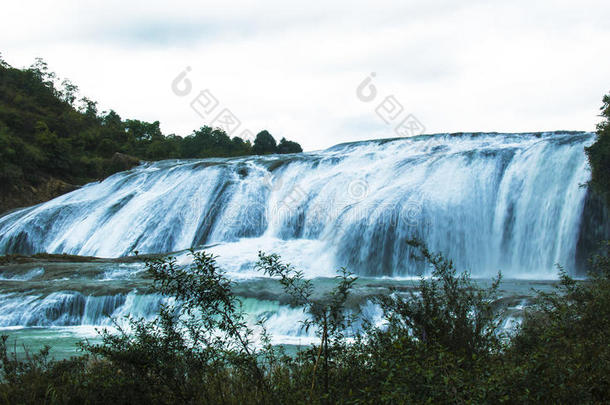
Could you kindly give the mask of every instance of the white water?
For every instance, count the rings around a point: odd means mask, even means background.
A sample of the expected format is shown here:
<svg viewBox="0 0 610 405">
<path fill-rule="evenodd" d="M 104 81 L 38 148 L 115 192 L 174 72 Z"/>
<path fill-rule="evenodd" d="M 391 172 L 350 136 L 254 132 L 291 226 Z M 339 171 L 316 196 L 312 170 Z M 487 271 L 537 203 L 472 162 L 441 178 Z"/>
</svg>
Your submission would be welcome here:
<svg viewBox="0 0 610 405">
<path fill-rule="evenodd" d="M 78 292 L 64 291 L 58 291 L 43 297 L 37 294 L 26 295 L 22 294 L 4 294 L 0 296 L 0 327 L 15 326 L 65 326 L 88 325 L 111 325 L 112 321 L 110 317 L 121 318 L 129 314 L 137 318 L 141 317 L 150 319 L 158 313 L 163 297 L 156 295 L 139 295 L 134 292 L 127 294 L 121 294 L 105 296 L 86 296 Z"/>
<path fill-rule="evenodd" d="M 549 133 L 539 136 L 524 134 L 494 134 L 438 135 L 381 142 L 374 141 L 340 145 L 325 151 L 295 155 L 188 161 L 165 161 L 141 166 L 34 207 L 23 209 L 0 218 L 0 253 L 24 253 L 45 252 L 114 257 L 131 254 L 134 249 L 142 253 L 175 251 L 205 245 L 215 245 L 210 249 L 223 255 L 231 274 L 249 276 L 258 249 L 280 253 L 287 261 L 296 262 L 311 276 L 330 275 L 342 265 L 361 275 L 397 277 L 418 274 L 423 270 L 404 243 L 408 239 L 419 236 L 433 251 L 440 251 L 453 258 L 459 268 L 471 270 L 474 275 L 488 276 L 500 270 L 511 276 L 554 277 L 556 263 L 572 268 L 586 190 L 578 185 L 587 182 L 589 174 L 583 148 L 594 140 L 592 134 Z"/>
<path fill-rule="evenodd" d="M 128 318 L 152 320 L 158 315 L 161 305 L 169 303 L 168 299 L 155 294 L 138 294 L 134 291 L 129 293 L 103 296 L 88 296 L 72 291 L 58 291 L 45 296 L 34 294 L 0 294 L 0 330 L 7 331 L 34 328 L 37 332 L 41 328 L 49 329 L 50 335 L 69 332 L 77 336 L 92 338 L 96 337 L 94 327 L 103 327 L 114 331 L 116 323 L 126 330 L 130 330 Z M 280 304 L 276 301 L 261 300 L 246 298 L 241 300 L 246 319 L 256 336 L 262 331 L 256 323 L 261 320 L 266 320 L 265 327 L 270 333 L 274 344 L 284 344 L 306 345 L 312 343 L 316 338 L 314 331 L 305 331 L 300 323 L 308 318 L 302 309 Z"/>
<path fill-rule="evenodd" d="M 0 272 L 0 281 L 26 281 L 34 279 L 43 275 L 44 273 L 44 268 L 40 267 L 37 267 L 30 270 L 24 274 L 13 274 L 5 272 Z"/>
</svg>

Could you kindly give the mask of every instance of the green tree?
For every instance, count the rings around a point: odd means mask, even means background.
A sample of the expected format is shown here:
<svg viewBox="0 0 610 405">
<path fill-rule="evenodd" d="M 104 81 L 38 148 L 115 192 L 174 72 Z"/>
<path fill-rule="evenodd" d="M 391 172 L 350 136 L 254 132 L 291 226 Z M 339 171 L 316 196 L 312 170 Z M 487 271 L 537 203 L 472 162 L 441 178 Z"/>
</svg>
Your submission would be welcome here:
<svg viewBox="0 0 610 405">
<path fill-rule="evenodd" d="M 268 131 L 264 130 L 257 134 L 253 146 L 252 151 L 254 154 L 261 155 L 277 153 L 277 147 L 276 142 L 272 135 Z"/>
<path fill-rule="evenodd" d="M 594 189 L 606 197 L 608 203 L 610 206 L 610 94 L 604 96 L 601 111 L 602 122 L 597 125 L 597 134 L 595 143 L 585 149 L 591 168 L 591 179 L 590 183 Z"/>
<path fill-rule="evenodd" d="M 501 278 L 500 273 L 489 289 L 481 289 L 474 284 L 467 272 L 458 273 L 452 262 L 439 253 L 432 253 L 420 241 L 412 240 L 407 243 L 421 252 L 421 259 L 432 265 L 432 277 L 428 280 L 422 276 L 417 293 L 412 292 L 408 297 L 397 295 L 381 296 L 378 300 L 385 312 L 396 335 L 408 334 L 425 346 L 439 345 L 457 354 L 469 356 L 485 354 L 499 345 L 498 332 L 500 325 L 500 316 L 493 303 L 496 299 Z"/>
<path fill-rule="evenodd" d="M 286 140 L 283 136 L 278 145 L 277 149 L 279 154 L 299 153 L 303 151 L 301 147 L 298 143 L 291 141 Z"/>
<path fill-rule="evenodd" d="M 108 158 L 118 151 L 119 147 L 117 143 L 111 139 L 106 138 L 101 140 L 97 148 L 97 152 L 103 157 Z"/>
<path fill-rule="evenodd" d="M 3 59 L 2 54 L 0 51 L 0 67 L 7 68 L 9 67 L 9 64 Z"/>
<path fill-rule="evenodd" d="M 240 156 L 253 154 L 252 153 L 252 146 L 249 140 L 245 142 L 242 138 L 238 137 L 233 137 L 231 141 L 232 143 L 232 148 L 234 151 L 236 156 Z"/>
<path fill-rule="evenodd" d="M 318 300 L 313 299 L 313 286 L 310 280 L 305 279 L 303 272 L 295 269 L 292 265 L 282 262 L 277 254 L 268 255 L 259 251 L 259 260 L 256 267 L 271 277 L 279 277 L 279 281 L 287 293 L 291 296 L 294 305 L 304 307 L 311 318 L 305 321 L 303 326 L 307 330 L 313 327 L 320 338 L 320 344 L 318 348 L 312 347 L 311 354 L 316 353 L 313 366 L 310 396 L 316 386 L 323 386 L 322 392 L 325 398 L 332 397 L 330 384 L 331 374 L 331 363 L 337 367 L 342 352 L 346 351 L 346 333 L 353 325 L 357 317 L 356 313 L 347 314 L 346 304 L 354 284 L 358 279 L 344 268 L 340 268 L 340 275 L 336 277 L 338 282 L 326 299 Z M 322 373 L 316 374 L 321 362 Z M 339 399 L 337 395 L 333 402 Z"/>
<path fill-rule="evenodd" d="M 61 84 L 62 86 L 62 95 L 65 102 L 72 106 L 77 97 L 79 91 L 78 87 L 69 80 L 68 79 L 64 79 Z"/>
<path fill-rule="evenodd" d="M 34 63 L 30 66 L 29 71 L 33 73 L 34 75 L 42 84 L 51 89 L 54 89 L 54 85 L 57 75 L 53 72 L 49 70 L 48 65 L 41 57 L 36 57 Z"/>
</svg>

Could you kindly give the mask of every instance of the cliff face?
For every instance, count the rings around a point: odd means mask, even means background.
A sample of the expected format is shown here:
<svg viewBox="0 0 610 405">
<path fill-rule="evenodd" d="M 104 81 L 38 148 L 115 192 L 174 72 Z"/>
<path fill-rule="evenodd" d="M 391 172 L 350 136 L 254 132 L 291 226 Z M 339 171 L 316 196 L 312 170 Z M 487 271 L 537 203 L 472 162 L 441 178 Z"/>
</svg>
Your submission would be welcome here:
<svg viewBox="0 0 610 405">
<path fill-rule="evenodd" d="M 0 193 L 0 216 L 14 209 L 24 207 L 35 205 L 49 200 L 78 188 L 79 187 L 53 177 L 50 177 L 42 180 L 39 184 L 33 185 L 21 184 L 2 187 Z"/>
<path fill-rule="evenodd" d="M 35 183 L 29 183 L 21 182 L 16 184 L 6 185 L 0 185 L 0 216 L 14 209 L 30 206 L 45 202 L 81 187 L 78 185 L 72 184 L 65 180 L 50 176 L 45 176 L 39 173 L 34 177 L 37 179 Z M 117 152 L 108 160 L 108 175 L 118 172 L 128 170 L 140 164 L 140 160 L 138 158 L 125 154 Z"/>
<path fill-rule="evenodd" d="M 576 253 L 576 259 L 577 269 L 581 275 L 585 275 L 588 268 L 588 260 L 599 251 L 600 243 L 606 240 L 610 240 L 610 207 L 607 202 L 606 197 L 589 186 L 585 199 L 581 224 Z"/>
</svg>

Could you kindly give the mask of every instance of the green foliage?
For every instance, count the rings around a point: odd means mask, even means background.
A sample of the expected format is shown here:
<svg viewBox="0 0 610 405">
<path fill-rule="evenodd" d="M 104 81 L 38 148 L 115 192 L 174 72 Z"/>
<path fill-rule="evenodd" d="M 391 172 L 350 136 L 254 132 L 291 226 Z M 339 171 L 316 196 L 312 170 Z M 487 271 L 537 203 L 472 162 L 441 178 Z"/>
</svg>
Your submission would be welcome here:
<svg viewBox="0 0 610 405">
<path fill-rule="evenodd" d="M 292 153 L 298 153 L 302 152 L 302 148 L 301 147 L 298 143 L 291 141 L 289 141 L 284 138 L 283 137 L 277 147 L 277 153 L 283 154 Z"/>
<path fill-rule="evenodd" d="M 494 403 L 488 392 L 491 387 L 489 377 L 497 370 L 497 360 L 501 354 L 500 325 L 500 310 L 494 306 L 500 281 L 499 275 L 489 288 L 483 289 L 474 284 L 467 273 L 458 274 L 452 263 L 441 255 L 432 253 L 418 241 L 408 241 L 410 245 L 418 249 L 422 258 L 432 266 L 431 278 L 421 278 L 417 290 L 402 295 L 398 292 L 378 297 L 376 301 L 381 305 L 387 324 L 382 328 L 369 327 L 365 335 L 350 348 L 360 366 L 360 372 L 350 376 L 362 390 L 357 394 L 362 402 L 401 403 Z"/>
<path fill-rule="evenodd" d="M 313 326 L 321 340 L 317 349 L 315 345 L 307 352 L 301 354 L 305 356 L 317 353 L 312 371 L 311 395 L 316 387 L 317 377 L 316 372 L 321 359 L 323 366 L 322 380 L 324 397 L 338 399 L 330 392 L 331 364 L 339 364 L 341 355 L 347 348 L 345 340 L 347 331 L 353 324 L 356 318 L 356 314 L 346 314 L 346 303 L 350 292 L 357 279 L 343 267 L 337 277 L 338 283 L 326 300 L 316 301 L 312 299 L 313 288 L 310 280 L 306 280 L 302 271 L 295 270 L 290 264 L 284 264 L 276 254 L 269 255 L 259 252 L 259 260 L 256 267 L 271 277 L 279 277 L 279 281 L 285 290 L 293 299 L 293 304 L 302 307 L 310 314 L 311 318 L 305 321 L 303 326 L 307 331 Z M 322 385 L 318 381 L 318 386 Z"/>
<path fill-rule="evenodd" d="M 596 142 L 589 147 L 585 148 L 591 168 L 592 175 L 590 183 L 592 187 L 606 197 L 609 205 L 610 203 L 610 94 L 603 96 L 603 104 L 601 108 L 601 114 L 603 121 L 597 125 L 597 133 Z"/>
<path fill-rule="evenodd" d="M 512 346 L 506 357 L 515 365 L 509 370 L 514 386 L 512 395 L 516 398 L 520 396 L 524 398 L 524 389 L 529 390 L 531 398 L 551 403 L 598 403 L 607 402 L 610 396 L 610 243 L 606 242 L 602 254 L 593 257 L 589 281 L 577 282 L 571 278 L 561 269 L 561 281 L 557 291 L 550 293 L 539 293 L 540 301 L 536 309 L 526 316 L 519 334 L 513 340 Z"/>
<path fill-rule="evenodd" d="M 499 347 L 498 335 L 501 317 L 493 304 L 497 298 L 497 292 L 501 278 L 499 274 L 489 289 L 478 288 L 471 280 L 467 272 L 458 274 L 452 262 L 441 255 L 432 253 L 418 241 L 408 241 L 410 245 L 419 249 L 423 257 L 433 268 L 430 280 L 422 277 L 417 293 L 413 292 L 406 298 L 396 294 L 379 297 L 378 301 L 381 305 L 389 321 L 390 333 L 394 335 L 408 335 L 424 346 L 440 345 L 455 354 L 468 356 L 485 355 Z"/>
<path fill-rule="evenodd" d="M 250 144 L 238 137 L 230 138 L 224 131 L 206 126 L 194 132 L 185 138 L 181 145 L 181 156 L 188 158 L 215 157 L 222 157 L 237 156 L 242 154 L 247 155 L 252 154 Z"/>
<path fill-rule="evenodd" d="M 7 193 L 13 190 L 12 186 L 36 185 L 50 176 L 54 176 L 68 183 L 82 183 L 101 178 L 124 168 L 112 161 L 115 152 L 130 155 L 139 160 L 156 160 L 172 158 L 195 158 L 240 156 L 258 153 L 249 142 L 237 137 L 231 138 L 221 130 L 205 126 L 183 138 L 172 134 L 164 135 L 161 130 L 159 120 L 151 123 L 132 119 L 123 119 L 114 111 L 98 112 L 97 103 L 85 97 L 79 99 L 77 86 L 66 79 L 60 80 L 42 59 L 37 58 L 34 64 L 26 69 L 13 68 L 0 58 L 0 175 L 2 192 Z M 301 149 L 298 144 L 284 140 L 281 153 L 292 153 Z M 273 151 L 263 153 L 276 153 L 275 140 L 266 130 L 265 142 L 273 145 Z"/>
<path fill-rule="evenodd" d="M 130 319 L 130 331 L 117 325 L 118 335 L 105 330 L 102 334 L 103 342 L 99 345 L 85 345 L 88 351 L 109 361 L 118 369 L 123 371 L 136 386 L 132 389 L 144 394 L 144 398 L 154 400 L 160 397 L 168 403 L 189 403 L 199 396 L 209 396 L 208 385 L 215 375 L 222 374 L 228 367 L 245 379 L 254 382 L 254 397 L 266 394 L 264 376 L 257 360 L 257 353 L 252 343 L 252 331 L 246 324 L 239 299 L 231 292 L 232 283 L 218 268 L 212 255 L 193 252 L 194 264 L 189 268 L 182 268 L 177 266 L 174 258 L 155 259 L 147 264 L 157 291 L 176 300 L 177 304 L 167 304 L 162 307 L 159 318 L 150 322 L 140 319 Z"/>
<path fill-rule="evenodd" d="M 276 142 L 272 135 L 268 131 L 264 130 L 257 134 L 254 143 L 252 150 L 253 154 L 261 155 L 277 153 L 277 147 Z"/>
<path fill-rule="evenodd" d="M 193 264 L 187 268 L 178 266 L 173 257 L 156 259 L 147 263 L 156 291 L 172 299 L 161 308 L 159 317 L 152 321 L 129 318 L 127 328 L 115 323 L 115 332 L 101 330 L 102 344 L 82 344 L 83 349 L 95 360 L 92 366 L 79 370 L 73 398 L 93 404 L 107 398 L 117 403 L 151 402 L 158 403 L 292 403 L 305 397 L 328 395 L 330 376 L 339 357 L 337 347 L 348 325 L 344 305 L 355 279 L 343 271 L 334 290 L 322 302 L 314 302 L 311 297 L 310 283 L 290 266 L 282 263 L 277 256 L 260 254 L 259 267 L 271 275 L 280 277 L 282 284 L 297 304 L 302 304 L 309 310 L 311 318 L 303 327 L 315 327 L 321 337 L 321 345 L 304 352 L 296 359 L 286 356 L 283 349 L 273 346 L 261 320 L 256 326 L 261 334 L 262 345 L 254 345 L 252 327 L 247 324 L 239 298 L 232 293 L 233 284 L 218 267 L 214 257 L 204 252 L 192 252 Z M 15 374 L 16 381 L 22 382 L 30 378 L 41 379 L 27 370 Z M 112 377 L 99 386 L 98 374 L 108 375 L 108 370 L 114 370 Z M 299 387 L 293 386 L 297 381 L 304 383 Z"/>
<path fill-rule="evenodd" d="M 129 328 L 117 327 L 118 332 L 103 331 L 101 345 L 83 344 L 86 355 L 58 362 L 48 361 L 48 348 L 22 361 L 8 354 L 5 339 L 0 346 L 0 403 L 116 403 L 190 403 L 195 404 L 362 403 L 466 403 L 487 404 L 510 403 L 607 403 L 610 398 L 610 243 L 603 254 L 592 259 L 592 279 L 579 283 L 563 273 L 557 292 L 539 294 L 537 307 L 526 316 L 522 327 L 511 336 L 499 335 L 497 296 L 499 279 L 489 288 L 480 288 L 465 274 L 459 274 L 451 262 L 417 242 L 409 242 L 432 267 L 431 279 L 421 278 L 417 292 L 401 296 L 399 291 L 378 300 L 384 310 L 385 324 L 378 327 L 365 322 L 364 332 L 352 334 L 354 318 L 347 309 L 347 300 L 356 279 L 343 269 L 331 294 L 314 301 L 312 284 L 303 274 L 276 256 L 259 253 L 258 269 L 278 280 L 295 304 L 305 308 L 310 318 L 303 326 L 315 329 L 321 341 L 291 357 L 273 345 L 262 320 L 255 326 L 261 330 L 261 344 L 253 344 L 253 328 L 246 323 L 239 299 L 232 293 L 232 282 L 222 273 L 212 255 L 193 252 L 193 265 L 179 267 L 173 258 L 154 259 L 147 264 L 158 292 L 169 298 L 156 320 L 131 319 Z"/>
</svg>

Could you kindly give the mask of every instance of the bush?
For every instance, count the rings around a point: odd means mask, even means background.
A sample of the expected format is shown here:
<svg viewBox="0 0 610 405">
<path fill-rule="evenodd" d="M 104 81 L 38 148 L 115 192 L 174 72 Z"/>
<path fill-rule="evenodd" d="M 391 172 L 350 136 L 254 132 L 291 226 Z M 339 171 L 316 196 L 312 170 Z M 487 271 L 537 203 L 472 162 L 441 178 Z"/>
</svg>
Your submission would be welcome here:
<svg viewBox="0 0 610 405">
<path fill-rule="evenodd" d="M 356 279 L 343 269 L 332 292 L 319 300 L 312 300 L 312 283 L 276 255 L 259 254 L 258 268 L 278 280 L 296 305 L 304 306 L 311 317 L 303 326 L 315 329 L 321 342 L 290 357 L 272 344 L 261 321 L 262 345 L 253 345 L 252 335 L 230 281 L 217 266 L 213 255 L 193 252 L 193 264 L 187 268 L 178 266 L 173 258 L 155 259 L 147 264 L 157 290 L 169 298 L 155 322 L 130 318 L 130 326 L 113 333 L 103 330 L 101 345 L 82 344 L 87 355 L 59 362 L 48 361 L 48 348 L 22 362 L 7 354 L 5 339 L 0 346 L 1 378 L 0 403 L 229 403 L 355 403 L 606 403 L 610 398 L 610 262 L 607 243 L 605 254 L 593 259 L 591 281 L 577 282 L 563 273 L 559 288 L 551 294 L 539 293 L 538 306 L 529 313 L 515 336 L 501 336 L 499 329 L 499 309 L 495 305 L 500 278 L 485 290 L 472 283 L 467 273 L 459 275 L 450 260 L 411 240 L 432 267 L 432 278 L 420 280 L 418 292 L 403 296 L 397 293 L 377 299 L 384 311 L 386 322 L 381 328 L 365 323 L 364 332 L 347 339 L 354 320 L 344 306 Z"/>
<path fill-rule="evenodd" d="M 584 282 L 576 282 L 561 269 L 561 281 L 557 291 L 549 294 L 539 293 L 539 305 L 526 316 L 520 331 L 514 338 L 506 358 L 514 365 L 510 369 L 511 388 L 515 397 L 528 398 L 547 402 L 580 403 L 601 403 L 610 400 L 610 255 L 609 257 L 610 243 L 604 245 L 604 254 L 596 256 L 592 261 L 590 279 Z"/>
</svg>

